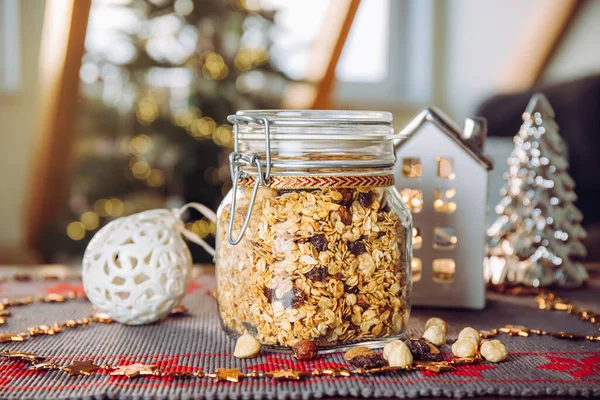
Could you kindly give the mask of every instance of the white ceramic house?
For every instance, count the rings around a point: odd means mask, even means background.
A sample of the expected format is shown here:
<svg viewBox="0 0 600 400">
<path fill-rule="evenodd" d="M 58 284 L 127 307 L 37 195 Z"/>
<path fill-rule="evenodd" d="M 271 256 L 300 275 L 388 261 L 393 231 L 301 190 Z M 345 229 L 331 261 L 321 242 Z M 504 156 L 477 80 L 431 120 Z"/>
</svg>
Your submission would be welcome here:
<svg viewBox="0 0 600 400">
<path fill-rule="evenodd" d="M 486 134 L 485 120 L 481 118 L 467 119 L 463 133 L 447 116 L 435 109 L 429 108 L 420 112 L 399 134 L 403 139 L 396 148 L 397 164 L 395 175 L 397 187 L 413 214 L 413 288 L 412 301 L 414 305 L 423 306 L 456 307 L 479 309 L 485 307 L 485 286 L 483 272 L 483 263 L 485 255 L 485 244 L 488 171 L 494 167 L 492 161 L 482 150 Z"/>
</svg>

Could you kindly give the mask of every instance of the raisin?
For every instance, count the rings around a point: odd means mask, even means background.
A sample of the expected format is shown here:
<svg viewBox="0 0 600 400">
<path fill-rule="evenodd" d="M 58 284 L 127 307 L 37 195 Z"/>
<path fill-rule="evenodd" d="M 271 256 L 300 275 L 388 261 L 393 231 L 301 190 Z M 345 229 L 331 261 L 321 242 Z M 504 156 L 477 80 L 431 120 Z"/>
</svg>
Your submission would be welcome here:
<svg viewBox="0 0 600 400">
<path fill-rule="evenodd" d="M 437 346 L 432 343 L 432 342 L 425 338 L 422 338 L 418 340 L 420 340 L 426 343 L 429 348 L 429 350 L 430 354 L 434 355 L 441 354 L 441 353 Z"/>
<path fill-rule="evenodd" d="M 357 302 L 356 304 L 360 307 L 364 309 L 368 309 L 370 306 L 370 304 L 366 301 L 366 297 L 362 294 L 359 294 L 357 297 Z"/>
<path fill-rule="evenodd" d="M 297 288 L 294 288 L 289 291 L 283 294 L 281 301 L 285 309 L 292 308 L 297 308 L 303 304 L 306 299 L 306 294 L 302 290 Z"/>
<path fill-rule="evenodd" d="M 265 286 L 263 289 L 263 293 L 264 295 L 270 303 L 272 301 L 274 293 L 274 290 Z"/>
<path fill-rule="evenodd" d="M 410 339 L 405 342 L 412 354 L 415 360 L 430 361 L 441 361 L 444 357 L 437 347 L 430 342 L 425 339 Z"/>
<path fill-rule="evenodd" d="M 358 197 L 357 199 L 360 205 L 364 208 L 369 208 L 372 204 L 374 200 L 374 196 L 372 191 L 367 191 L 369 192 L 359 192 Z"/>
<path fill-rule="evenodd" d="M 353 242 L 348 242 L 347 246 L 349 251 L 354 255 L 357 256 L 365 252 L 366 251 L 366 247 L 364 243 L 361 240 Z"/>
<path fill-rule="evenodd" d="M 310 238 L 310 243 L 320 252 L 327 250 L 328 244 L 324 234 L 317 234 Z"/>
<path fill-rule="evenodd" d="M 356 286 L 352 286 L 344 285 L 344 289 L 346 293 L 349 293 L 354 294 L 358 293 L 358 287 Z"/>
<path fill-rule="evenodd" d="M 420 360 L 425 361 L 441 361 L 443 360 L 443 356 L 440 352 L 439 354 L 426 353 L 421 355 Z"/>
<path fill-rule="evenodd" d="M 325 279 L 328 275 L 328 269 L 325 267 L 313 267 L 311 270 L 304 274 L 306 277 L 312 281 L 324 281 Z"/>
<path fill-rule="evenodd" d="M 344 225 L 350 225 L 352 222 L 352 216 L 345 207 L 341 207 L 337 210 L 331 212 L 337 214 L 338 214 L 341 221 Z"/>
<path fill-rule="evenodd" d="M 386 203 L 388 202 L 384 203 L 381 207 L 379 211 L 382 212 L 388 212 L 390 211 L 390 207 L 388 203 Z"/>
<path fill-rule="evenodd" d="M 388 362 L 379 354 L 374 354 L 370 355 L 358 355 L 353 357 L 349 361 L 352 365 L 358 368 L 370 369 L 379 368 L 383 367 L 388 366 Z"/>
<path fill-rule="evenodd" d="M 353 199 L 353 195 L 354 191 L 351 189 L 347 188 L 344 188 L 336 190 L 342 195 L 342 199 L 336 202 L 336 203 L 344 205 L 345 207 L 349 207 L 352 203 Z"/>
<path fill-rule="evenodd" d="M 430 353 L 430 349 L 428 345 L 423 341 L 415 339 L 410 339 L 405 342 L 413 356 L 416 360 L 421 360 L 423 355 Z"/>
</svg>

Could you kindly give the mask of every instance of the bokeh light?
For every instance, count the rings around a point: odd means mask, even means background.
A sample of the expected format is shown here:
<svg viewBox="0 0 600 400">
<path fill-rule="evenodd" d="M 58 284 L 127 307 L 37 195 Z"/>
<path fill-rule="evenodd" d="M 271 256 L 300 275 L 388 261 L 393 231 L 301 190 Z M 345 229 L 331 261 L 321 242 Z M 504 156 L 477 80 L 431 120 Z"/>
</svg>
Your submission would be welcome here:
<svg viewBox="0 0 600 400">
<path fill-rule="evenodd" d="M 84 226 L 81 222 L 77 221 L 73 221 L 68 225 L 66 230 L 67 236 L 71 239 L 76 241 L 81 240 L 85 237 L 86 233 L 86 230 Z"/>
</svg>

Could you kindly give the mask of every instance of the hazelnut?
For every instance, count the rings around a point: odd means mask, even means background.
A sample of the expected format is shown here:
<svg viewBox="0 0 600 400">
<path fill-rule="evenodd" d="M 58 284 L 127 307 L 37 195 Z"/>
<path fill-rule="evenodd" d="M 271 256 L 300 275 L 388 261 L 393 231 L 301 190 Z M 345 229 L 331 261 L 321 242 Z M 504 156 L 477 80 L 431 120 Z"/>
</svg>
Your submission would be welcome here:
<svg viewBox="0 0 600 400">
<path fill-rule="evenodd" d="M 261 345 L 253 336 L 248 334 L 244 334 L 237 339 L 236 345 L 234 351 L 234 356 L 238 358 L 251 358 L 257 355 L 260 351 Z"/>
<path fill-rule="evenodd" d="M 348 350 L 344 355 L 345 361 L 349 361 L 355 357 L 358 356 L 370 355 L 374 355 L 375 353 L 373 350 L 365 347 L 358 347 Z"/>
<path fill-rule="evenodd" d="M 428 340 L 436 346 L 443 346 L 446 342 L 446 334 L 442 327 L 436 325 L 432 325 L 423 333 L 422 337 Z"/>
<path fill-rule="evenodd" d="M 457 357 L 465 358 L 466 357 L 472 357 L 476 355 L 477 351 L 477 347 L 472 339 L 458 339 L 452 346 L 452 353 Z"/>
<path fill-rule="evenodd" d="M 428 319 L 425 325 L 425 330 L 429 329 L 432 326 L 438 326 L 443 329 L 445 335 L 448 331 L 448 327 L 447 324 L 443 319 L 435 317 L 431 317 L 433 318 Z"/>
<path fill-rule="evenodd" d="M 459 341 L 461 339 L 468 339 L 473 341 L 476 347 L 480 347 L 479 346 L 481 340 L 480 335 L 478 331 L 471 327 L 466 327 L 459 333 L 458 337 Z"/>
<path fill-rule="evenodd" d="M 313 341 L 306 339 L 296 342 L 292 347 L 292 355 L 297 359 L 301 361 L 307 361 L 313 359 L 318 354 L 318 350 L 317 346 Z"/>
<path fill-rule="evenodd" d="M 383 351 L 383 356 L 388 362 L 390 367 L 407 367 L 412 365 L 413 361 L 413 356 L 408 347 L 405 343 L 399 340 L 393 340 L 385 345 Z"/>
<path fill-rule="evenodd" d="M 508 351 L 505 345 L 499 340 L 491 340 L 489 341 L 484 341 L 481 345 L 480 352 L 483 358 L 490 362 L 498 362 L 502 361 L 506 359 L 508 355 Z"/>
</svg>

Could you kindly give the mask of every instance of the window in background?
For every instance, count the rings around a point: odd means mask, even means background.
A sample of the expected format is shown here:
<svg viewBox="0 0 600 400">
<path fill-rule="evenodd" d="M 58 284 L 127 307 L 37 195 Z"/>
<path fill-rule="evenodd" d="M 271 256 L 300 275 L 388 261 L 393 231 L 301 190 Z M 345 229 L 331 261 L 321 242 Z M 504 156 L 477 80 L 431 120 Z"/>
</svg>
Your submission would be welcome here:
<svg viewBox="0 0 600 400">
<path fill-rule="evenodd" d="M 275 0 L 260 0 L 260 6 L 266 9 L 276 10 L 275 19 L 275 24 L 272 29 L 271 36 L 273 41 L 270 53 L 273 64 L 292 79 L 304 79 L 313 42 L 317 39 L 318 34 L 324 21 L 325 14 L 329 6 L 329 0 L 309 0 L 297 1 Z"/>
<path fill-rule="evenodd" d="M 336 75 L 339 81 L 337 88 L 337 102 L 342 105 L 357 106 L 381 106 L 403 104 L 415 104 L 419 105 L 428 101 L 431 95 L 433 59 L 434 0 L 370 0 L 361 2 L 336 70 Z"/>
<path fill-rule="evenodd" d="M 432 90 L 434 30 L 434 0 L 369 0 L 361 2 L 336 69 L 336 76 L 339 82 L 336 87 L 336 107 L 371 108 L 406 104 L 420 106 L 429 101 Z M 325 0 L 288 1 L 284 0 L 253 0 L 265 8 L 277 10 L 275 18 L 276 23 L 272 32 L 273 44 L 270 53 L 274 64 L 288 76 L 294 79 L 304 78 L 312 45 L 316 40 L 331 1 Z"/>
<path fill-rule="evenodd" d="M 336 77 L 342 82 L 353 82 L 376 83 L 384 81 L 389 75 L 390 32 L 390 0 L 372 0 L 360 4 L 336 70 Z"/>
<path fill-rule="evenodd" d="M 19 4 L 18 0 L 0 0 L 0 93 L 5 92 L 14 92 L 19 88 L 20 80 L 20 74 L 19 23 Z"/>
</svg>

